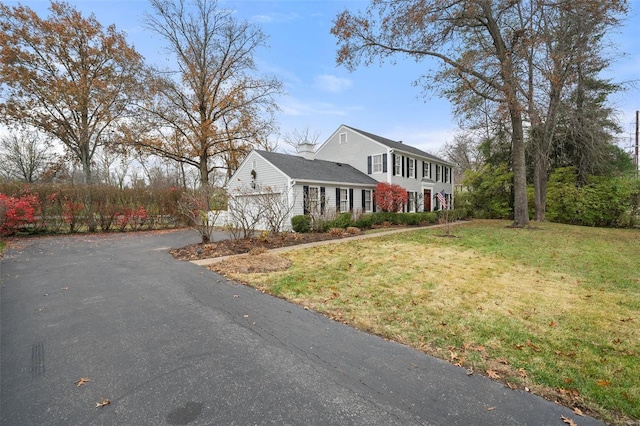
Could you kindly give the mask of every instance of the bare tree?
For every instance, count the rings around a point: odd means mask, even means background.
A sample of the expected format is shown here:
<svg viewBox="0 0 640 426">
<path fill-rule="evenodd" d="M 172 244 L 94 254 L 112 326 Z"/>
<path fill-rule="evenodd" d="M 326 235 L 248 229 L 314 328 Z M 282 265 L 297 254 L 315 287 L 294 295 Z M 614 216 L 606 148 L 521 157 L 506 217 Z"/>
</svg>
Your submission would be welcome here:
<svg viewBox="0 0 640 426">
<path fill-rule="evenodd" d="M 258 49 L 265 47 L 267 38 L 260 29 L 246 22 L 235 21 L 232 10 L 220 8 L 215 0 L 150 0 L 154 13 L 146 17 L 147 28 L 161 36 L 167 43 L 167 50 L 176 56 L 177 70 L 156 70 L 149 78 L 149 95 L 143 108 L 151 125 L 145 129 L 145 136 L 133 141 L 151 152 L 198 169 L 202 185 L 209 183 L 209 174 L 217 169 L 234 170 L 252 146 L 264 144 L 275 126 L 274 113 L 277 108 L 273 96 L 281 92 L 281 82 L 274 77 L 258 75 L 254 55 Z"/>
<path fill-rule="evenodd" d="M 50 151 L 50 147 L 39 133 L 31 131 L 16 133 L 14 132 L 0 138 L 0 173 L 8 180 L 20 180 L 31 183 L 39 180 L 49 166 L 55 162 L 55 156 Z"/>
<path fill-rule="evenodd" d="M 243 187 L 237 189 L 234 193 L 228 194 L 229 199 L 228 204 L 228 212 L 230 223 L 229 228 L 232 238 L 237 239 L 243 238 L 246 239 L 252 237 L 255 233 L 258 226 L 263 221 L 265 216 L 264 212 L 261 208 L 261 203 L 255 189 L 248 187 Z"/>
<path fill-rule="evenodd" d="M 288 145 L 295 149 L 296 153 L 299 152 L 301 145 L 308 144 L 314 150 L 314 152 L 321 134 L 319 130 L 311 130 L 308 125 L 301 129 L 294 129 L 293 131 L 285 133 L 283 136 L 283 141 Z"/>
<path fill-rule="evenodd" d="M 274 235 L 278 235 L 283 231 L 285 223 L 290 217 L 292 212 L 295 207 L 295 197 L 288 187 L 276 188 L 267 186 L 256 188 L 256 198 L 257 204 L 263 215 L 264 224 L 268 227 L 269 232 Z"/>
<path fill-rule="evenodd" d="M 226 195 L 223 189 L 207 185 L 202 185 L 198 189 L 185 191 L 178 203 L 179 212 L 187 218 L 189 225 L 198 231 L 201 237 L 203 244 L 210 242 L 212 232 L 214 231 L 216 221 L 219 216 L 226 206 Z"/>
<path fill-rule="evenodd" d="M 479 148 L 479 142 L 475 140 L 472 133 L 458 133 L 452 142 L 447 142 L 441 149 L 440 155 L 454 165 L 454 182 L 462 182 L 462 177 L 467 170 L 476 171 L 483 166 L 483 159 L 482 154 Z"/>
</svg>

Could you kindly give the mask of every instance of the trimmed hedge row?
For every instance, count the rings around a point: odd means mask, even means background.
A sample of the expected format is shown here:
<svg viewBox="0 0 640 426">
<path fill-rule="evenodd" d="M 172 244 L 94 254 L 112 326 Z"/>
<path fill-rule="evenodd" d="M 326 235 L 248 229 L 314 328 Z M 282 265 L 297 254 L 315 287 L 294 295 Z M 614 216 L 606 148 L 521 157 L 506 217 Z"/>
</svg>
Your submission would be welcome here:
<svg viewBox="0 0 640 426">
<path fill-rule="evenodd" d="M 29 200 L 34 211 L 33 220 L 23 223 L 18 227 L 4 229 L 6 235 L 17 232 L 42 233 L 70 233 L 88 231 L 92 232 L 99 231 L 103 232 L 148 229 L 163 229 L 176 227 L 183 222 L 176 207 L 183 191 L 179 188 L 145 189 L 121 189 L 113 186 L 43 185 L 32 185 L 20 183 L 0 183 L 0 194 L 16 199 Z"/>
<path fill-rule="evenodd" d="M 291 220 L 292 228 L 295 232 L 304 233 L 314 231 L 325 232 L 332 228 L 341 228 L 356 227 L 362 229 L 369 229 L 375 226 L 396 225 L 416 226 L 437 223 L 444 220 L 446 215 L 449 221 L 455 221 L 468 218 L 467 212 L 461 208 L 456 210 L 448 210 L 429 212 L 406 213 L 390 212 L 378 212 L 365 214 L 353 220 L 351 213 L 342 213 L 332 220 L 325 221 L 321 221 L 312 225 L 311 217 L 307 215 L 302 215 L 294 216 Z"/>
</svg>

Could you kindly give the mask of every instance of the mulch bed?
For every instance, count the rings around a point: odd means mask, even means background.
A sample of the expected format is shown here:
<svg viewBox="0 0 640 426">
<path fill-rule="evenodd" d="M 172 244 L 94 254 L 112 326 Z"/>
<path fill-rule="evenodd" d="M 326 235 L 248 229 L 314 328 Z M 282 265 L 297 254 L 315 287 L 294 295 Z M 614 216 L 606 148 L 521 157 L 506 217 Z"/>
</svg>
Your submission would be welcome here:
<svg viewBox="0 0 640 426">
<path fill-rule="evenodd" d="M 284 233 L 277 236 L 261 236 L 256 238 L 235 240 L 229 239 L 205 244 L 199 243 L 171 250 L 170 252 L 175 258 L 188 261 L 209 258 L 248 253 L 253 250 L 265 249 L 266 250 L 320 241 L 344 238 L 350 236 L 349 234 L 338 235 L 330 233 L 314 233 L 301 234 L 295 233 Z"/>
</svg>

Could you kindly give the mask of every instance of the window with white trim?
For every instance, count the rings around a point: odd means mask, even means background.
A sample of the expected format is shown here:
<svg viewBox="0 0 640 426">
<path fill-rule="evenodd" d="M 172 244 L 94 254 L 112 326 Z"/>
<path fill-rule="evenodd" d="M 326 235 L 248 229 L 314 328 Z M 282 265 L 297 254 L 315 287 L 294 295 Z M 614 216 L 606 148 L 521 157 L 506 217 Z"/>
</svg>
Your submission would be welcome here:
<svg viewBox="0 0 640 426">
<path fill-rule="evenodd" d="M 416 193 L 412 191 L 409 191 L 408 194 L 408 212 L 415 212 L 416 210 Z"/>
<path fill-rule="evenodd" d="M 415 178 L 415 159 L 409 158 L 408 161 L 408 170 L 407 177 Z"/>
<path fill-rule="evenodd" d="M 379 155 L 373 155 L 372 158 L 372 172 L 375 173 L 382 173 L 383 169 L 382 156 L 383 158 L 382 154 L 377 154 Z"/>
<path fill-rule="evenodd" d="M 402 173 L 402 156 L 397 154 L 396 154 L 394 158 L 395 158 L 394 167 L 394 175 L 396 176 L 400 176 Z"/>
<path fill-rule="evenodd" d="M 339 138 L 339 143 L 341 144 L 345 144 L 347 141 L 347 133 L 340 133 Z"/>
<path fill-rule="evenodd" d="M 348 189 L 342 189 L 341 187 L 340 192 L 340 211 L 343 212 L 348 212 L 349 210 L 349 198 L 348 200 L 349 193 Z"/>
<path fill-rule="evenodd" d="M 363 200 L 364 211 L 367 212 L 371 212 L 372 210 L 372 190 L 364 190 L 363 192 L 364 202 Z"/>
<path fill-rule="evenodd" d="M 320 214 L 320 191 L 319 187 L 309 187 L 308 198 L 309 205 L 309 210 L 311 214 Z"/>
</svg>

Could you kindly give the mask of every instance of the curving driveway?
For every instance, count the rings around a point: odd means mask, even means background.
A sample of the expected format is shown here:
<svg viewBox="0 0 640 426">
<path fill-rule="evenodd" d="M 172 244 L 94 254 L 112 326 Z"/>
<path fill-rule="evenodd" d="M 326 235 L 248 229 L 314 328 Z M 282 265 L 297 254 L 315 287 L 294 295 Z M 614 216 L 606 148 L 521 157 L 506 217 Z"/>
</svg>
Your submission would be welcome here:
<svg viewBox="0 0 640 426">
<path fill-rule="evenodd" d="M 199 241 L 197 234 L 187 230 L 175 232 L 57 237 L 26 240 L 7 250 L 1 262 L 0 325 L 0 424 L 5 425 L 264 425 L 268 424 L 317 425 L 563 425 L 562 416 L 574 419 L 580 426 L 602 424 L 592 419 L 576 417 L 567 409 L 522 392 L 510 390 L 501 385 L 401 345 L 357 331 L 322 316 L 228 280 L 193 263 L 175 261 L 166 250 Z M 73 384 L 83 376 L 91 380 L 80 387 Z M 103 398 L 110 400 L 110 405 L 95 407 Z"/>
</svg>

